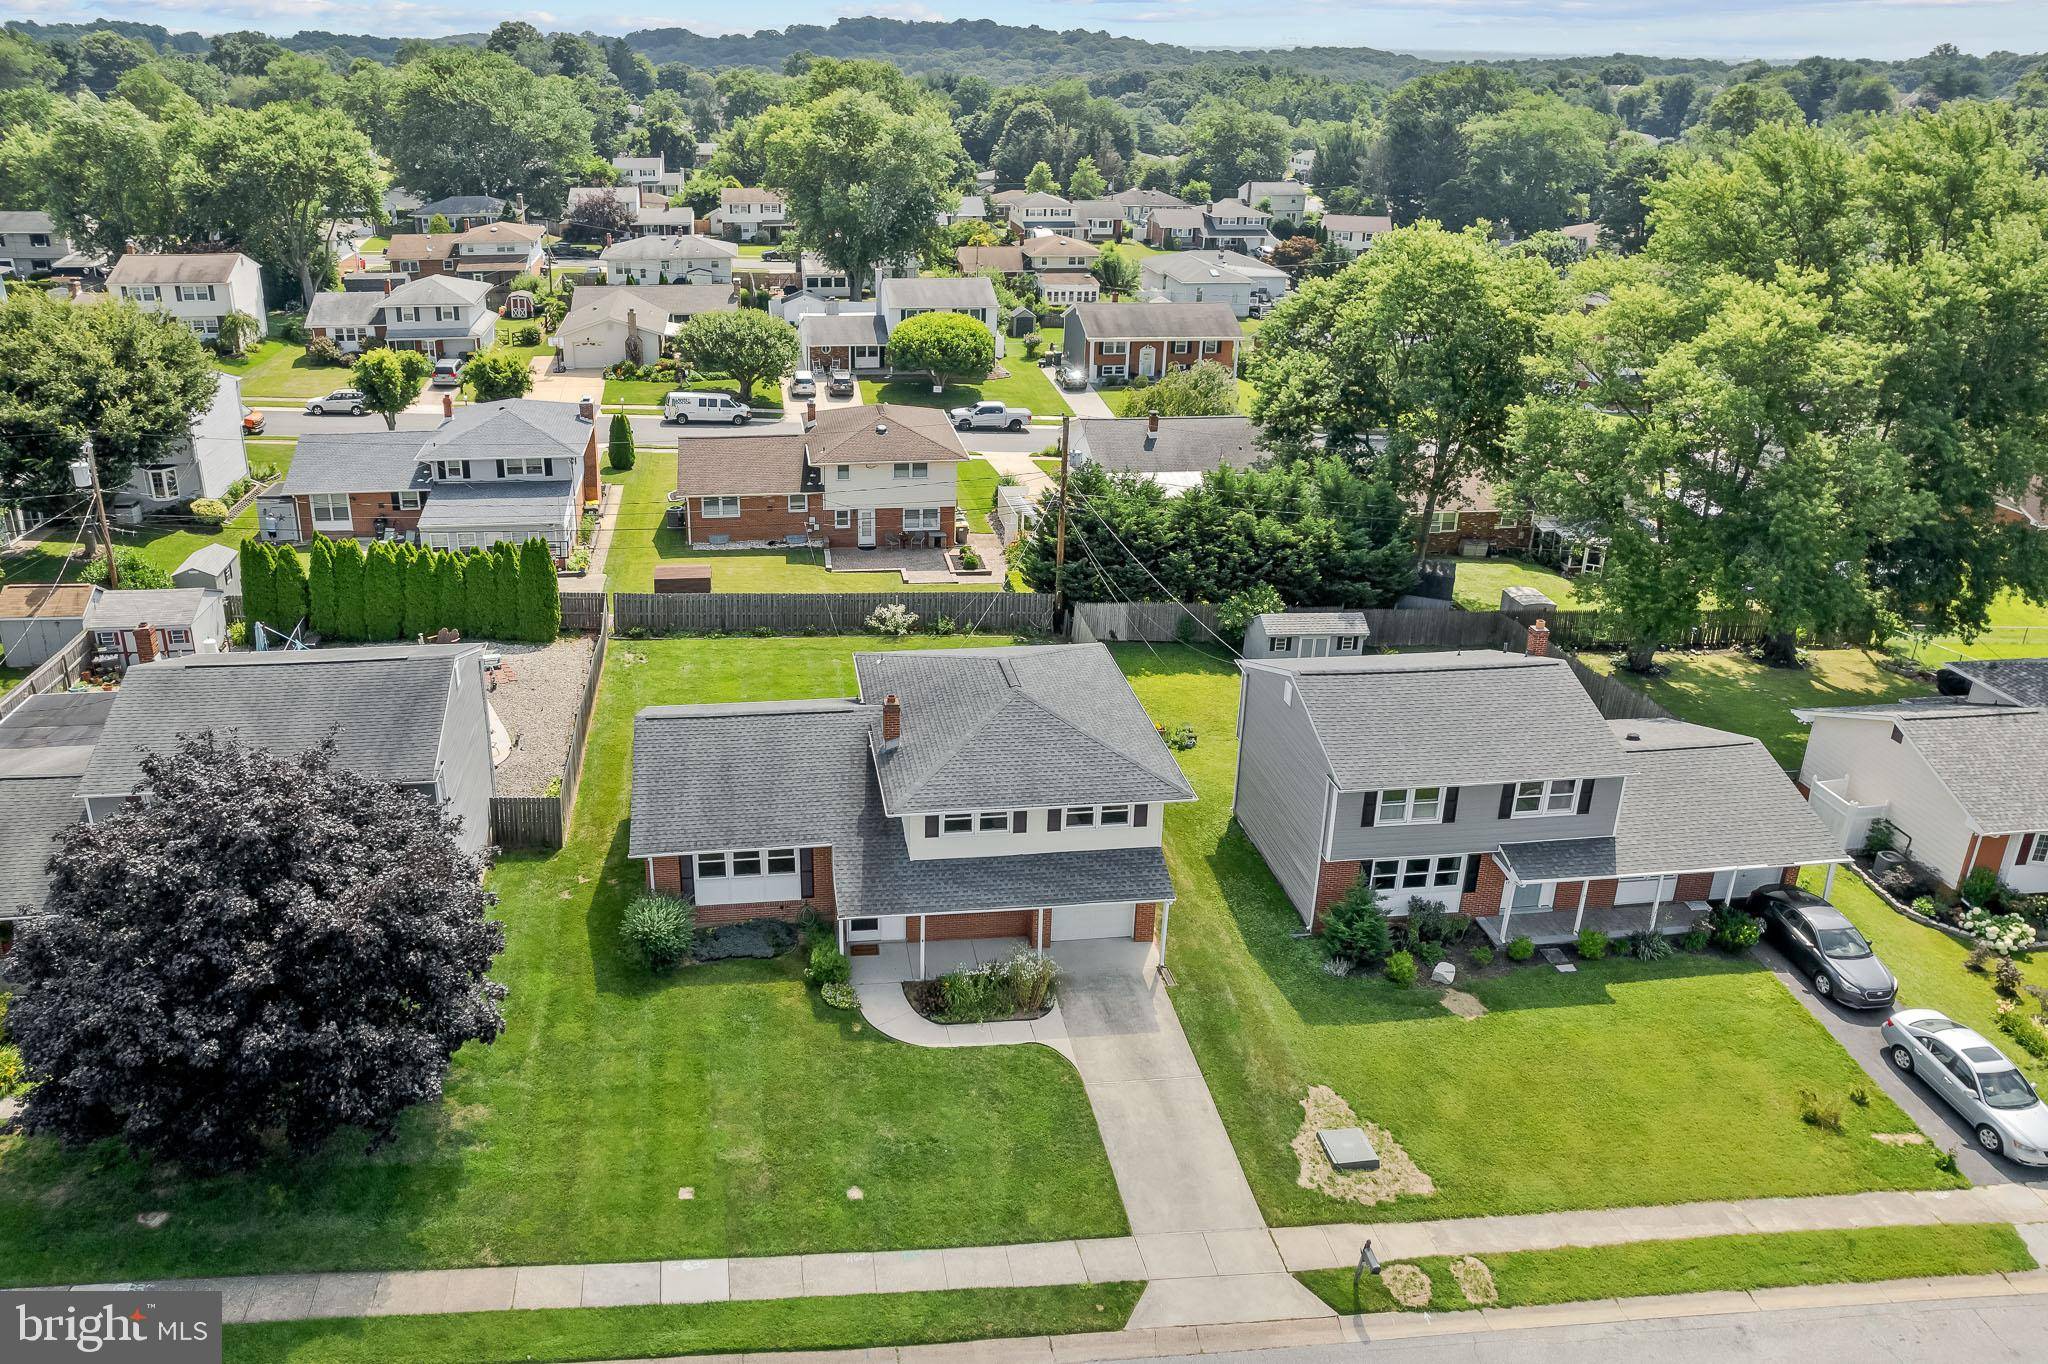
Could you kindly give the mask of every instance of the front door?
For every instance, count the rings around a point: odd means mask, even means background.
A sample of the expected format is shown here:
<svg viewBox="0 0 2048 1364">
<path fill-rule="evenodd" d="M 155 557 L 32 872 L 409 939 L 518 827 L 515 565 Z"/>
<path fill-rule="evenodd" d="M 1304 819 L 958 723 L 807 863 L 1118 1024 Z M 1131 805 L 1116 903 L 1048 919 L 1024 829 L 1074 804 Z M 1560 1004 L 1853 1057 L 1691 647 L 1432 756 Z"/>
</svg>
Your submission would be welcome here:
<svg viewBox="0 0 2048 1364">
<path fill-rule="evenodd" d="M 1140 375 L 1149 378 L 1155 376 L 1155 350 L 1150 346 L 1139 348 L 1138 365 L 1138 371 Z"/>
<path fill-rule="evenodd" d="M 876 525 L 875 510 L 864 508 L 857 512 L 857 546 L 863 548 L 873 548 L 876 543 Z"/>
</svg>

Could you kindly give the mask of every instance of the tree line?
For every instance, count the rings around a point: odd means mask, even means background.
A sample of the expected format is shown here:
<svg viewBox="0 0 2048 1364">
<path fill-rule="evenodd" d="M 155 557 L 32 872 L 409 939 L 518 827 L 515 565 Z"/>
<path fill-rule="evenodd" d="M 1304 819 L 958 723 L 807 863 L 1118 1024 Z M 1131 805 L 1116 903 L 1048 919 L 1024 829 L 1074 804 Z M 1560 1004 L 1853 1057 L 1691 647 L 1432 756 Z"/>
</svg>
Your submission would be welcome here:
<svg viewBox="0 0 2048 1364">
<path fill-rule="evenodd" d="M 242 542 L 240 557 L 243 617 L 287 636 L 304 624 L 325 638 L 352 641 L 406 640 L 448 629 L 468 637 L 550 643 L 559 634 L 561 611 L 555 562 L 547 543 L 536 536 L 517 546 L 505 541 L 488 548 L 454 551 L 381 540 L 365 548 L 354 540 L 315 536 L 307 566 L 294 548 L 252 539 Z"/>
</svg>

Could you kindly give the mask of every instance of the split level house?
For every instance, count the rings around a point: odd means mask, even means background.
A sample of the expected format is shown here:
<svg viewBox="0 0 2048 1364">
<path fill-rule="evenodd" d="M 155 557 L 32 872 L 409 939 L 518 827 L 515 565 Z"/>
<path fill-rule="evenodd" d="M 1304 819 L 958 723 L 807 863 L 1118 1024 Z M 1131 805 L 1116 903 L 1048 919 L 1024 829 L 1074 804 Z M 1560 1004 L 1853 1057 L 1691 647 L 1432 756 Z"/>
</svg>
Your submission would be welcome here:
<svg viewBox="0 0 2048 1364">
<path fill-rule="evenodd" d="M 950 545 L 964 533 L 965 519 L 958 514 L 958 467 L 969 457 L 942 410 L 879 404 L 818 410 L 800 434 L 679 437 L 678 496 L 684 503 L 690 544 L 702 548 L 788 543 L 848 549 Z"/>
<path fill-rule="evenodd" d="M 731 284 L 737 250 L 732 244 L 712 237 L 692 235 L 647 235 L 611 243 L 599 256 L 607 285 L 704 284 Z"/>
<path fill-rule="evenodd" d="M 1802 709 L 1794 713 L 1811 727 L 1798 778 L 1814 809 L 1833 831 L 1839 848 L 1861 851 L 1874 823 L 1885 820 L 1895 829 L 1894 847 L 1954 890 L 1974 871 L 1987 868 L 2015 893 L 2048 893 L 2048 658 L 1958 661 L 1941 670 L 1939 696 L 1866 706 Z"/>
<path fill-rule="evenodd" d="M 240 253 L 154 254 L 131 252 L 116 260 L 106 279 L 106 292 L 111 298 L 132 302 L 146 311 L 168 314 L 184 322 L 198 336 L 209 341 L 218 337 L 222 320 L 230 314 L 242 314 L 254 320 L 254 337 L 268 335 L 268 319 L 260 268 L 254 260 Z"/>
<path fill-rule="evenodd" d="M 997 357 L 1004 353 L 1000 307 L 990 280 L 979 276 L 953 277 L 894 276 L 880 280 L 874 300 L 851 301 L 804 292 L 780 301 L 779 315 L 798 326 L 800 367 L 823 373 L 842 368 L 858 374 L 878 374 L 890 371 L 889 339 L 904 320 L 923 313 L 950 312 L 970 318 L 990 332 Z"/>
<path fill-rule="evenodd" d="M 1676 720 L 1605 720 L 1564 659 L 1547 656 L 1547 628 L 1531 626 L 1528 653 L 1470 652 L 1243 659 L 1234 812 L 1309 928 L 1361 881 L 1376 890 L 1382 908 L 1398 919 L 1419 899 L 1474 920 L 1497 945 L 1526 935 L 1539 945 L 1572 941 L 1585 926 L 1613 935 L 1642 931 L 1681 932 L 1702 920 L 1715 903 L 1793 876 L 1800 867 L 1844 862 L 1841 846 L 1757 740 Z"/>
<path fill-rule="evenodd" d="M 1299 181 L 1282 180 L 1278 181 L 1250 181 L 1238 186 L 1235 198 L 1240 202 L 1257 207 L 1277 217 L 1298 221 L 1307 210 L 1308 187 Z"/>
<path fill-rule="evenodd" d="M 1065 317 L 1063 343 L 1068 362 L 1079 366 L 1090 381 L 1123 381 L 1137 377 L 1156 378 L 1172 370 L 1189 368 L 1208 360 L 1236 372 L 1242 329 L 1229 304 L 1208 302 L 1097 303 L 1072 306 Z"/>
<path fill-rule="evenodd" d="M 644 236 L 688 235 L 695 232 L 695 211 L 687 205 L 672 205 L 665 193 L 628 184 L 612 186 L 577 186 L 567 192 L 565 212 L 557 227 L 564 239 L 579 240 L 608 235 L 623 239 Z M 618 214 L 589 221 L 585 212 L 592 201 L 613 200 L 619 207 Z"/>
<path fill-rule="evenodd" d="M 1056 194 L 1041 192 L 1025 192 L 1009 197 L 1004 206 L 1011 225 L 1018 231 L 1027 235 L 1038 228 L 1060 233 L 1071 232 L 1075 226 L 1074 203 Z"/>
<path fill-rule="evenodd" d="M 135 506 L 147 513 L 175 508 L 200 497 L 228 502 L 230 489 L 248 475 L 240 378 L 220 373 L 215 394 L 208 406 L 192 417 L 182 435 L 154 443 L 139 460 L 127 484 L 111 492 L 109 502 L 117 518 Z"/>
<path fill-rule="evenodd" d="M 583 285 L 574 292 L 571 308 L 551 337 L 567 369 L 602 368 L 623 362 L 648 363 L 667 352 L 681 326 L 701 313 L 737 310 L 737 287 L 728 280 L 718 283 Z"/>
<path fill-rule="evenodd" d="M 329 340 L 346 355 L 382 346 L 421 351 L 433 357 L 459 356 L 489 349 L 496 341 L 498 316 L 490 301 L 494 286 L 488 281 L 438 273 L 416 277 L 388 276 L 383 292 L 351 290 L 317 292 L 308 310 L 305 323 L 308 336 Z"/>
<path fill-rule="evenodd" d="M 835 926 L 842 947 L 855 954 L 895 954 L 906 976 L 923 976 L 924 944 L 931 941 L 1013 939 L 1020 945 L 1087 939 L 1154 940 L 1164 935 L 1174 892 L 1160 843 L 1164 807 L 1196 797 L 1105 647 L 1074 645 L 856 654 L 858 693 L 847 699 L 649 708 L 636 714 L 629 856 L 642 861 L 649 889 L 692 899 L 700 926 L 769 916 L 794 921 L 807 907 Z"/>
<path fill-rule="evenodd" d="M 364 541 L 393 538 L 456 551 L 542 537 L 560 562 L 572 551 L 584 506 L 600 498 L 595 404 L 516 399 L 461 407 L 433 429 L 309 434 L 301 438 L 290 470 L 278 489 L 259 500 L 259 530 L 267 539 L 304 546 L 316 535 Z"/>
<path fill-rule="evenodd" d="M 1374 241 L 1394 229 L 1390 215 L 1324 214 L 1321 221 L 1326 247 L 1331 253 L 1342 256 L 1355 256 L 1370 248 Z"/>
<path fill-rule="evenodd" d="M 1271 215 L 1232 198 L 1208 205 L 1179 208 L 1164 207 L 1153 210 L 1147 218 L 1143 240 L 1155 248 L 1171 250 L 1235 250 L 1251 255 L 1264 255 L 1278 243 L 1270 231 Z"/>
<path fill-rule="evenodd" d="M 1279 300 L 1290 290 L 1290 279 L 1284 271 L 1237 251 L 1208 250 L 1166 253 L 1145 258 L 1140 267 L 1140 285 L 1145 296 L 1153 300 L 1182 303 L 1218 302 L 1227 304 L 1237 318 L 1244 318 Z"/>
<path fill-rule="evenodd" d="M 501 301 L 512 280 L 522 274 L 539 274 L 545 269 L 544 228 L 538 224 L 489 221 L 459 232 L 427 235 L 409 234 L 392 236 L 384 254 L 392 270 L 407 276 L 453 275 L 490 284 L 493 298 Z"/>
</svg>

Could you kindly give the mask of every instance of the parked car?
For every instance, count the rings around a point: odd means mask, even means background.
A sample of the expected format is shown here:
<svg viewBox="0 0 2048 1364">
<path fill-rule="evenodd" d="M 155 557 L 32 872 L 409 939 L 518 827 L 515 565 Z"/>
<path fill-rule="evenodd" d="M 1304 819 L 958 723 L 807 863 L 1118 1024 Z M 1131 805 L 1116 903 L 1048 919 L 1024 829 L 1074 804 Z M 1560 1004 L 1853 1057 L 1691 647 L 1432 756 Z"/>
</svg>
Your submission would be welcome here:
<svg viewBox="0 0 2048 1364">
<path fill-rule="evenodd" d="M 2048 1108 L 2016 1066 L 1985 1038 L 1934 1010 L 1907 1009 L 1888 1017 L 1881 1030 L 1890 1060 L 1899 1071 L 1919 1076 L 1974 1128 L 1975 1139 L 1985 1151 L 2028 1165 L 2048 1165 Z"/>
<path fill-rule="evenodd" d="M 360 416 L 365 412 L 364 397 L 360 391 L 351 389 L 338 389 L 327 395 L 308 400 L 303 410 L 309 415 L 328 415 L 343 413 L 354 416 Z"/>
<path fill-rule="evenodd" d="M 675 390 L 666 395 L 663 406 L 664 421 L 688 424 L 693 421 L 725 422 L 735 425 L 746 424 L 751 418 L 751 409 L 730 394 L 714 391 Z"/>
<path fill-rule="evenodd" d="M 830 396 L 853 396 L 857 391 L 857 385 L 850 370 L 842 369 L 835 369 L 829 372 L 827 391 Z"/>
<path fill-rule="evenodd" d="M 254 435 L 261 434 L 266 428 L 266 415 L 244 405 L 242 409 L 242 430 L 245 435 Z"/>
<path fill-rule="evenodd" d="M 973 405 L 951 409 L 948 415 L 954 426 L 959 430 L 982 429 L 1005 429 L 1021 432 L 1029 424 L 1032 414 L 1029 410 L 1013 407 L 998 401 L 985 401 Z"/>
<path fill-rule="evenodd" d="M 1747 907 L 1762 920 L 1765 931 L 1798 970 L 1808 977 L 1816 994 L 1854 1008 L 1889 1008 L 1896 1002 L 1898 984 L 1863 935 L 1847 917 L 1821 897 L 1796 886 L 1772 884 L 1751 891 Z"/>
<path fill-rule="evenodd" d="M 790 396 L 794 398 L 808 398 L 815 397 L 817 390 L 816 376 L 812 370 L 799 370 L 793 374 L 790 386 Z"/>
<path fill-rule="evenodd" d="M 436 361 L 432 381 L 434 387 L 455 387 L 461 384 L 461 373 L 463 362 L 455 358 L 445 358 Z"/>
<path fill-rule="evenodd" d="M 1058 368 L 1056 378 L 1060 387 L 1067 391 L 1084 391 L 1088 386 L 1087 378 L 1083 369 L 1077 366 L 1062 365 Z"/>
</svg>

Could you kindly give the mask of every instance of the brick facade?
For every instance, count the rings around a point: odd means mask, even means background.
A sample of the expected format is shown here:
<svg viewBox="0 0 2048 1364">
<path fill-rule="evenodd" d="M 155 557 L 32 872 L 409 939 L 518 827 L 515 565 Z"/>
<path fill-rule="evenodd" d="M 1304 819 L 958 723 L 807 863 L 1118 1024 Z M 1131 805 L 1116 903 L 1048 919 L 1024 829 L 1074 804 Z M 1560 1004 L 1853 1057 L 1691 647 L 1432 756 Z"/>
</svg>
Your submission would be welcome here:
<svg viewBox="0 0 2048 1364">
<path fill-rule="evenodd" d="M 1498 551 L 1525 551 L 1531 544 L 1532 525 L 1526 521 L 1516 525 L 1501 525 L 1501 512 L 1494 510 L 1460 512 L 1456 531 L 1430 532 L 1427 538 L 1427 552 L 1433 555 L 1457 555 L 1465 541 L 1483 541 Z"/>
<path fill-rule="evenodd" d="M 1700 872 L 1683 874 L 1677 878 L 1674 898 L 1679 901 L 1708 900 L 1712 894 L 1713 873 Z"/>
<path fill-rule="evenodd" d="M 350 523 L 349 536 L 366 539 L 379 537 L 378 519 L 382 518 L 388 528 L 397 530 L 409 536 L 415 531 L 423 509 L 426 494 L 422 494 L 421 506 L 404 510 L 398 506 L 396 492 L 349 493 Z M 315 527 L 311 517 L 310 498 L 301 494 L 294 498 L 302 540 L 309 544 L 315 534 L 334 536 L 337 528 L 326 526 Z"/>
<path fill-rule="evenodd" d="M 1585 907 L 1589 909 L 1603 909 L 1613 907 L 1618 883 L 1613 879 L 1601 879 L 1588 882 L 1586 890 Z"/>
<path fill-rule="evenodd" d="M 1012 937 L 1031 938 L 1034 910 L 1020 910 L 962 914 L 932 915 L 928 921 L 928 936 L 930 941 Z M 907 924 L 907 930 L 914 934 L 918 920 L 914 915 Z"/>
<path fill-rule="evenodd" d="M 1578 909 L 1584 892 L 1584 883 L 1579 881 L 1557 883 L 1553 899 L 1553 909 L 1561 911 Z"/>
<path fill-rule="evenodd" d="M 794 923 L 799 921 L 806 906 L 828 921 L 837 919 L 836 895 L 832 877 L 832 854 L 829 846 L 812 849 L 813 869 L 813 894 L 809 899 L 769 902 L 748 902 L 725 905 L 696 905 L 695 920 L 700 927 L 711 927 L 758 918 L 772 918 Z M 657 857 L 649 859 L 651 887 L 657 894 L 683 895 L 680 861 L 678 857 Z"/>
<path fill-rule="evenodd" d="M 825 508 L 823 494 L 806 494 L 804 511 L 788 510 L 788 494 L 741 496 L 739 517 L 703 517 L 701 498 L 689 498 L 690 540 L 694 547 L 708 547 L 710 535 L 727 535 L 733 543 L 779 542 L 792 535 L 801 535 L 836 548 L 856 548 L 859 536 L 858 513 L 854 514 L 845 528 L 836 527 L 833 512 Z M 903 509 L 884 507 L 875 510 L 875 538 L 879 545 L 903 534 Z M 945 505 L 940 511 L 940 533 L 949 545 L 954 539 L 957 508 Z M 808 527 L 813 519 L 818 524 L 815 532 Z M 933 532 L 914 532 L 923 537 Z"/>
<path fill-rule="evenodd" d="M 1133 925 L 1132 940 L 1142 942 L 1150 942 L 1156 940 L 1160 905 L 1155 902 L 1143 902 L 1135 906 Z"/>
<path fill-rule="evenodd" d="M 1492 856 L 1482 853 L 1474 853 L 1479 860 L 1476 884 L 1473 890 L 1462 894 L 1459 907 L 1461 914 L 1470 917 L 1483 917 L 1496 914 L 1500 911 L 1506 884 L 1506 873 Z"/>
<path fill-rule="evenodd" d="M 1329 909 L 1349 892 L 1361 876 L 1362 868 L 1360 862 L 1325 862 L 1320 866 L 1311 927 L 1313 931 L 1320 931 L 1321 922 Z"/>
<path fill-rule="evenodd" d="M 1104 354 L 1101 342 L 1089 341 L 1088 360 L 1091 373 L 1102 364 L 1122 364 L 1127 366 L 1127 375 L 1134 378 L 1147 373 L 1143 358 L 1149 356 L 1152 362 L 1151 375 L 1157 377 L 1173 369 L 1188 369 L 1205 359 L 1235 370 L 1237 341 L 1220 339 L 1213 353 L 1203 355 L 1203 342 L 1196 340 L 1177 342 L 1170 338 L 1145 340 L 1131 340 L 1126 343 L 1127 354 L 1121 355 Z M 1173 348 L 1176 344 L 1186 346 L 1185 352 L 1175 352 Z"/>
</svg>

